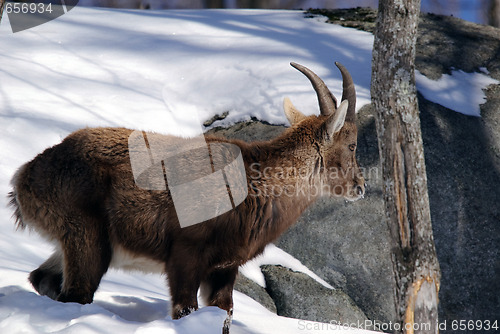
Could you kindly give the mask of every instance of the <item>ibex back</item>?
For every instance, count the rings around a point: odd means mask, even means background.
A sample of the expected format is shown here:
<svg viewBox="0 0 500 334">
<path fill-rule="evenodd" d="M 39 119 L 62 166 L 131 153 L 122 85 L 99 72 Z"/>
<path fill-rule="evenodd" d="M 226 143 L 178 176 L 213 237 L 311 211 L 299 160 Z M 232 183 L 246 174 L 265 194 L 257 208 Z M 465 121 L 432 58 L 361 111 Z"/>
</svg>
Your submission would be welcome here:
<svg viewBox="0 0 500 334">
<path fill-rule="evenodd" d="M 292 126 L 272 141 L 249 143 L 212 137 L 206 137 L 207 143 L 230 143 L 239 147 L 243 159 L 247 182 L 248 196 L 237 206 L 231 210 L 201 223 L 186 227 L 180 226 L 170 191 L 148 190 L 137 186 L 132 172 L 128 142 L 132 130 L 121 128 L 87 128 L 72 133 L 59 144 L 49 148 L 21 167 L 12 179 L 13 191 L 9 194 L 18 226 L 32 228 L 57 246 L 54 254 L 29 276 L 31 283 L 40 294 L 62 302 L 91 303 L 102 277 L 109 266 L 167 273 L 172 302 L 172 316 L 175 320 L 198 309 L 197 294 L 199 287 L 206 304 L 216 306 L 229 312 L 222 332 L 228 332 L 233 308 L 232 291 L 239 266 L 263 252 L 264 248 L 294 223 L 305 209 L 321 195 L 340 196 L 352 201 L 364 196 L 365 183 L 355 158 L 357 139 L 354 84 L 346 69 L 336 62 L 343 76 L 342 103 L 337 107 L 337 101 L 320 78 L 305 66 L 290 63 L 310 80 L 318 96 L 320 115 L 306 116 L 296 109 L 287 98 L 284 103 L 285 114 Z M 168 144 L 180 139 L 164 135 L 163 141 Z"/>
</svg>

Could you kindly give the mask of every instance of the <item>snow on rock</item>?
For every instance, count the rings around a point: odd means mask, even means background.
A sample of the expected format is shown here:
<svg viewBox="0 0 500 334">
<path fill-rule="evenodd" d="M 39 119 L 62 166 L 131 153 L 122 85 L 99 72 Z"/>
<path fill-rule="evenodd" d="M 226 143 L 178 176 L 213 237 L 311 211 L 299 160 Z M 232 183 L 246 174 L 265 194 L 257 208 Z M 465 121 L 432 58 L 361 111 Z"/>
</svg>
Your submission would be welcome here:
<svg viewBox="0 0 500 334">
<path fill-rule="evenodd" d="M 435 81 L 430 79 L 416 71 L 416 78 L 417 88 L 427 100 L 437 103 L 447 108 L 467 115 L 480 117 L 480 105 L 486 102 L 486 97 L 483 91 L 488 86 L 494 84 L 500 84 L 500 81 L 493 79 L 487 75 L 487 71 L 482 71 L 486 73 L 467 73 L 460 70 L 454 70 L 449 74 L 443 74 L 439 80 Z"/>
<path fill-rule="evenodd" d="M 240 273 L 263 287 L 266 287 L 264 275 L 260 269 L 260 266 L 265 265 L 280 265 L 291 269 L 295 271 L 305 273 L 322 285 L 330 289 L 334 289 L 333 287 L 314 273 L 300 262 L 300 261 L 281 249 L 277 247 L 273 244 L 269 244 L 266 248 L 263 254 L 248 262 L 240 268 Z"/>
</svg>

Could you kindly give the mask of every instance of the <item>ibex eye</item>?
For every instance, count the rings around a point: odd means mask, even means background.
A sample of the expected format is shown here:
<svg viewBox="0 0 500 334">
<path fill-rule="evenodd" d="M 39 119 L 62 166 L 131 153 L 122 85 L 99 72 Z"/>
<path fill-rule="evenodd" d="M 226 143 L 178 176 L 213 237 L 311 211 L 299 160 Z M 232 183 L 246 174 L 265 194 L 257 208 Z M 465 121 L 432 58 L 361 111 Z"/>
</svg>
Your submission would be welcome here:
<svg viewBox="0 0 500 334">
<path fill-rule="evenodd" d="M 356 147 L 356 144 L 350 144 L 349 147 L 350 151 L 354 151 Z"/>
</svg>

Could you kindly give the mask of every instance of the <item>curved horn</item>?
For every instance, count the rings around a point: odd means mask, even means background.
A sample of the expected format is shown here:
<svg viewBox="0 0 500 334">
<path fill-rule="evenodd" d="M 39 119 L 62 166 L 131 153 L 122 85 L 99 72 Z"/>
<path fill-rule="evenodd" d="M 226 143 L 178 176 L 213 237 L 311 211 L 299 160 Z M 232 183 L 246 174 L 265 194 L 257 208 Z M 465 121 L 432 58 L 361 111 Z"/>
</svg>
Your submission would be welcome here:
<svg viewBox="0 0 500 334">
<path fill-rule="evenodd" d="M 348 102 L 348 108 L 346 117 L 346 121 L 355 122 L 356 116 L 355 112 L 356 102 L 356 93 L 354 84 L 351 76 L 347 70 L 343 65 L 338 62 L 334 62 L 341 72 L 343 80 L 343 86 L 342 101 L 347 100 Z"/>
<path fill-rule="evenodd" d="M 289 64 L 304 74 L 310 81 L 313 87 L 317 94 L 320 110 L 321 115 L 329 115 L 336 110 L 337 100 L 329 90 L 325 83 L 316 74 L 306 67 L 296 63 L 292 62 Z"/>
</svg>

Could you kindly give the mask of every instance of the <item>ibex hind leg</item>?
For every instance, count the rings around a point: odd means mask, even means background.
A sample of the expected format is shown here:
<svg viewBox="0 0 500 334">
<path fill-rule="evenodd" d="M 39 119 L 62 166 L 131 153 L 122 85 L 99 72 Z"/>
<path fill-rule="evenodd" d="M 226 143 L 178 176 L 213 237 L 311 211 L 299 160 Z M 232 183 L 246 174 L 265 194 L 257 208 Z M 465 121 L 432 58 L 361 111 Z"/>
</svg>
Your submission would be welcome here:
<svg viewBox="0 0 500 334">
<path fill-rule="evenodd" d="M 35 289 L 40 295 L 44 295 L 56 300 L 61 292 L 63 277 L 63 257 L 60 251 L 57 251 L 37 269 L 32 272 L 29 276 L 29 280 Z"/>
<path fill-rule="evenodd" d="M 77 224 L 70 220 L 65 226 L 69 226 L 68 230 L 61 241 L 61 245 L 63 256 L 63 276 L 62 289 L 56 300 L 63 302 L 75 302 L 83 304 L 91 303 L 102 278 L 109 266 L 112 254 L 105 221 L 91 217 L 84 218 L 80 216 Z"/>
</svg>

